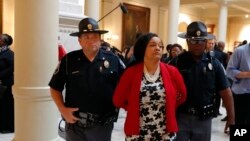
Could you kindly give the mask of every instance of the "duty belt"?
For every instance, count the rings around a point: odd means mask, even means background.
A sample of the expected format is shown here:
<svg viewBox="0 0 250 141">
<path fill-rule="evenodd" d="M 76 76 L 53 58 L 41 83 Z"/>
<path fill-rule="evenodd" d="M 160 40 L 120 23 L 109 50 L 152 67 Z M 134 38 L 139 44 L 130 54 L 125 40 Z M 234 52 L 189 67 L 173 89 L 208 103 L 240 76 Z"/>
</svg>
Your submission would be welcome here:
<svg viewBox="0 0 250 141">
<path fill-rule="evenodd" d="M 197 110 L 193 107 L 184 107 L 186 108 L 182 108 L 181 107 L 180 112 L 192 115 L 197 116 L 199 116 L 199 111 Z"/>
<path fill-rule="evenodd" d="M 200 108 L 199 109 L 191 107 L 183 107 L 179 109 L 180 112 L 185 113 L 191 115 L 197 116 L 202 120 L 207 119 L 213 117 L 214 117 L 214 108 L 213 104 L 207 104 Z"/>
<path fill-rule="evenodd" d="M 115 114 L 114 116 L 106 117 L 108 118 L 103 118 L 100 116 L 96 114 L 89 113 L 79 112 L 79 116 L 80 120 L 76 122 L 76 124 L 82 127 L 88 127 L 93 126 L 100 125 L 104 126 L 114 122 L 116 118 Z"/>
</svg>

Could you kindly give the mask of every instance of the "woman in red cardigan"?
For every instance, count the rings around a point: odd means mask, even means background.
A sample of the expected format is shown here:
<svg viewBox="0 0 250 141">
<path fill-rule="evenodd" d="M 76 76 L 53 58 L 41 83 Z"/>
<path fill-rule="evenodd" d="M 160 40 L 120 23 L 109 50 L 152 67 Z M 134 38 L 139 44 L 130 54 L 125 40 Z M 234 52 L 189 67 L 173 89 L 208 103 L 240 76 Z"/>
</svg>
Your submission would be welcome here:
<svg viewBox="0 0 250 141">
<path fill-rule="evenodd" d="M 124 127 L 126 137 L 126 141 L 146 141 L 150 140 L 171 141 L 174 139 L 178 130 L 175 114 L 176 108 L 186 100 L 186 90 L 182 76 L 175 67 L 160 62 L 163 51 L 163 44 L 160 38 L 155 33 L 148 33 L 141 36 L 136 42 L 134 48 L 134 57 L 137 59 L 131 64 L 130 64 L 123 74 L 116 88 L 113 99 L 114 104 L 118 107 L 123 108 L 127 111 L 127 115 Z"/>
</svg>

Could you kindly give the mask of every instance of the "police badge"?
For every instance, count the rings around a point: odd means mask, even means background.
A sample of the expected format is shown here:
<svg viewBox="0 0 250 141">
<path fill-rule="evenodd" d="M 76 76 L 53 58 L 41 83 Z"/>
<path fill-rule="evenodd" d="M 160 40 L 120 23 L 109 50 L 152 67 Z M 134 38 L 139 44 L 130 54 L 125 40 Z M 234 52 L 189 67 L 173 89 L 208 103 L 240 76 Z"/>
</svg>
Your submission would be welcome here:
<svg viewBox="0 0 250 141">
<path fill-rule="evenodd" d="M 197 36 L 199 37 L 201 35 L 201 31 L 198 30 L 196 33 Z"/>
<path fill-rule="evenodd" d="M 212 70 L 213 68 L 212 64 L 210 63 L 208 63 L 208 66 L 209 70 Z"/>
<path fill-rule="evenodd" d="M 104 62 L 104 66 L 106 69 L 109 68 L 109 64 L 110 65 L 108 61 L 106 59 Z"/>
<path fill-rule="evenodd" d="M 92 30 L 93 28 L 92 24 L 88 24 L 87 26 L 88 30 Z"/>
</svg>

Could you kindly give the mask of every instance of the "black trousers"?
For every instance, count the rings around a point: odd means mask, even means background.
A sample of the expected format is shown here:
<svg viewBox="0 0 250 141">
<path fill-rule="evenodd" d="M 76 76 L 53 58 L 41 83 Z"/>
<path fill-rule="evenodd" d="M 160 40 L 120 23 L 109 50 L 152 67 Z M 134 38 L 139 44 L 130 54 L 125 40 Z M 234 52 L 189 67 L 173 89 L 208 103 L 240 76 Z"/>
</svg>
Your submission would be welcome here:
<svg viewBox="0 0 250 141">
<path fill-rule="evenodd" d="M 6 93 L 2 96 L 4 97 L 0 98 L 0 132 L 14 132 L 14 100 L 12 92 L 12 89 L 10 85 L 8 88 L 7 86 L 7 90 Z"/>
<path fill-rule="evenodd" d="M 111 136 L 113 128 L 113 123 L 108 124 L 104 126 L 100 125 L 93 126 L 89 127 L 83 127 L 79 126 L 76 124 L 70 124 L 66 123 L 65 129 L 66 135 L 66 141 L 111 141 Z"/>
<path fill-rule="evenodd" d="M 235 115 L 235 124 L 238 125 L 243 124 L 247 125 L 246 124 L 250 125 L 250 109 L 249 111 L 250 103 L 250 93 L 245 93 L 247 94 L 233 94 L 234 99 Z"/>
</svg>

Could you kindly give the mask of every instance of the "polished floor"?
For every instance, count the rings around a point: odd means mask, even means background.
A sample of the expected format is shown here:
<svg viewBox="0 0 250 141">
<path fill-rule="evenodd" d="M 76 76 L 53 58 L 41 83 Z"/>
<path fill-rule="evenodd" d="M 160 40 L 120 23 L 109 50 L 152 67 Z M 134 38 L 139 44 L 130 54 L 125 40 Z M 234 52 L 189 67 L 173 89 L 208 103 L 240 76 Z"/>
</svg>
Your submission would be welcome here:
<svg viewBox="0 0 250 141">
<path fill-rule="evenodd" d="M 213 119 L 212 130 L 212 137 L 211 141 L 229 141 L 229 136 L 223 132 L 224 130 L 225 122 L 222 122 L 221 120 L 225 115 L 225 110 L 226 109 L 222 108 L 220 110 L 223 115 L 219 116 L 218 117 Z M 118 121 L 115 125 L 114 130 L 112 136 L 112 141 L 124 141 L 123 125 L 126 114 L 126 112 L 122 110 L 121 109 Z M 0 134 L 0 141 L 10 141 L 14 138 L 14 134 Z M 55 139 L 54 141 L 65 141 L 61 138 L 57 138 L 59 139 Z"/>
</svg>

